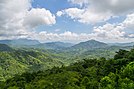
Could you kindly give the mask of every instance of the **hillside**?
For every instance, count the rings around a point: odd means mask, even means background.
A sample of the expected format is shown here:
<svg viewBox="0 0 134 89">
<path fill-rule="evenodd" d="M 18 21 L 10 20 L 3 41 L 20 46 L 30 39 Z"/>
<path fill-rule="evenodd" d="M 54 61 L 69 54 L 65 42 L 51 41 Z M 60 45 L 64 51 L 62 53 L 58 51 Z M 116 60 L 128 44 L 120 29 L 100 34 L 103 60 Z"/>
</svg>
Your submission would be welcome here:
<svg viewBox="0 0 134 89">
<path fill-rule="evenodd" d="M 0 54 L 0 81 L 5 81 L 5 80 L 10 78 L 17 74 L 21 74 L 25 72 L 34 72 L 36 71 L 49 69 L 55 66 L 61 66 L 63 64 L 60 60 L 60 56 L 52 54 L 48 52 L 43 52 L 36 50 L 28 49 L 30 50 L 25 50 L 21 49 L 23 50 L 18 50 L 8 51 L 4 52 L 6 51 L 1 51 Z"/>
<path fill-rule="evenodd" d="M 75 45 L 70 48 L 74 49 L 88 49 L 99 48 L 103 48 L 107 46 L 107 44 L 105 43 L 94 40 L 90 40 L 85 42 L 80 42 L 80 43 Z"/>
<path fill-rule="evenodd" d="M 5 82 L 1 82 L 0 84 L 2 89 L 8 89 L 6 88 L 15 89 L 21 88 L 26 89 L 134 89 L 134 80 L 133 76 L 134 70 L 134 49 L 133 49 L 129 51 L 123 50 L 119 50 L 113 59 L 106 60 L 105 58 L 95 59 L 91 59 L 89 58 L 66 67 L 64 66 L 60 67 L 62 68 L 56 67 L 52 68 L 51 70 L 41 71 L 33 73 L 25 73 L 21 75 L 18 75 L 13 78 L 10 79 Z"/>
<path fill-rule="evenodd" d="M 79 53 L 89 50 L 99 48 L 104 48 L 108 46 L 106 43 L 101 42 L 94 40 L 88 40 L 90 41 L 82 42 L 81 42 L 69 48 L 68 47 L 66 51 L 69 52 L 75 53 Z"/>
<path fill-rule="evenodd" d="M 41 43 L 37 45 L 32 46 L 33 48 L 37 48 L 48 49 L 59 50 L 67 48 L 72 46 L 74 45 L 70 43 L 58 42 L 50 42 L 48 43 Z"/>
<path fill-rule="evenodd" d="M 35 47 L 32 45 L 27 45 L 27 46 L 22 48 L 22 46 L 14 46 L 13 48 L 9 46 L 4 44 L 0 44 L 0 71 L 1 81 L 4 81 L 12 77 L 16 74 L 21 74 L 28 71 L 29 72 L 34 72 L 36 71 L 50 69 L 54 67 L 55 66 L 60 66 L 65 65 L 63 66 L 68 66 L 73 63 L 80 61 L 82 61 L 82 59 L 89 58 L 97 58 L 104 57 L 107 59 L 113 58 L 115 54 L 115 52 L 119 50 L 120 49 L 130 50 L 132 47 L 131 45 L 130 47 L 128 46 L 124 47 L 120 46 L 110 46 L 104 43 L 98 41 L 92 40 L 89 41 L 80 43 L 73 46 L 70 46 L 73 44 L 59 42 L 45 43 L 43 43 L 43 46 L 39 46 L 41 44 L 37 44 L 38 46 L 36 47 Z"/>
<path fill-rule="evenodd" d="M 0 52 L 6 51 L 5 52 L 13 51 L 13 49 L 7 45 L 5 44 L 0 44 Z"/>
<path fill-rule="evenodd" d="M 77 44 L 67 48 L 65 50 L 61 51 L 66 54 L 66 53 L 72 55 L 72 56 L 81 54 L 89 50 L 103 49 L 106 47 L 110 46 L 105 43 L 94 40 L 88 40 L 90 41 L 82 42 L 81 42 Z"/>
</svg>

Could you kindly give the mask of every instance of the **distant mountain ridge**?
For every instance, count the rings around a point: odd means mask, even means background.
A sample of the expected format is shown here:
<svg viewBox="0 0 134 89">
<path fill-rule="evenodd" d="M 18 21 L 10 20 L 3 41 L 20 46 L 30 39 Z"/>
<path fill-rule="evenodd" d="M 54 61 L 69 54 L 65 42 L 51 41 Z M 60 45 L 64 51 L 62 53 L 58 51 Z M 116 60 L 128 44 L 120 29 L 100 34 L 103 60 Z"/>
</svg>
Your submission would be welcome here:
<svg viewBox="0 0 134 89">
<path fill-rule="evenodd" d="M 35 48 L 46 49 L 61 50 L 65 49 L 68 50 L 72 51 L 73 49 L 73 51 L 76 50 L 85 50 L 99 48 L 104 48 L 108 46 L 123 46 L 121 47 L 129 46 L 133 46 L 134 44 L 134 42 L 128 43 L 110 43 L 112 44 L 97 41 L 95 40 L 90 40 L 83 42 L 81 42 L 77 44 L 68 43 L 60 42 L 55 42 L 41 43 L 37 40 L 23 39 L 17 39 L 15 40 L 0 40 L 0 44 L 4 44 L 15 47 L 19 47 L 30 48 Z"/>
<path fill-rule="evenodd" d="M 134 42 L 131 42 L 127 43 L 112 43 L 109 45 L 121 46 L 134 46 Z"/>
<path fill-rule="evenodd" d="M 82 42 L 81 42 L 71 47 L 71 48 L 76 49 L 80 49 L 78 48 L 83 49 L 88 49 L 97 48 L 101 48 L 107 46 L 108 46 L 108 44 L 94 40 L 88 40 L 90 41 Z"/>
<path fill-rule="evenodd" d="M 52 49 L 62 49 L 73 46 L 75 44 L 70 43 L 58 42 L 50 42 L 46 43 L 42 43 L 37 45 L 35 45 L 32 47 L 39 48 Z"/>
<path fill-rule="evenodd" d="M 30 45 L 35 45 L 40 44 L 40 42 L 36 40 L 22 39 L 16 39 L 14 40 L 0 40 L 1 45 L 2 44 L 5 44 L 15 46 Z"/>
<path fill-rule="evenodd" d="M 75 44 L 69 43 L 59 42 L 55 42 L 41 43 L 40 42 L 36 40 L 24 39 L 17 39 L 13 40 L 0 40 L 0 44 L 4 44 L 15 47 L 20 47 L 31 48 L 35 48 L 50 49 L 55 49 L 53 50 L 58 49 L 62 49 L 73 46 Z"/>
</svg>

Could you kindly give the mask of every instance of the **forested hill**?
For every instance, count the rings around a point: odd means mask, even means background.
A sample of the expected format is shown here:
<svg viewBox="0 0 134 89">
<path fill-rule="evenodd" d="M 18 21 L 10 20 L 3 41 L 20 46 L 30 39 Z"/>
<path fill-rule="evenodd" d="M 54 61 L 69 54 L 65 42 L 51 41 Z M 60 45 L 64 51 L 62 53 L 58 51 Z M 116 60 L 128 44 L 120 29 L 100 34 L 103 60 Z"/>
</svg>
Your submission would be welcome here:
<svg viewBox="0 0 134 89">
<path fill-rule="evenodd" d="M 89 49 L 96 48 L 100 48 L 108 46 L 106 43 L 101 42 L 94 40 L 90 40 L 85 42 L 80 42 L 80 43 L 73 46 L 71 47 L 74 49 Z"/>
<path fill-rule="evenodd" d="M 47 43 L 41 43 L 36 45 L 32 45 L 31 47 L 36 48 L 40 48 L 45 49 L 43 48 L 48 49 L 61 50 L 72 46 L 75 45 L 71 43 L 57 42 L 49 42 Z"/>
<path fill-rule="evenodd" d="M 1 44 L 0 47 L 0 81 L 5 81 L 5 80 L 14 76 L 16 75 L 14 74 L 21 74 L 25 72 L 30 72 L 49 69 L 54 67 L 55 66 L 60 66 L 64 64 L 60 61 L 61 57 L 59 55 L 53 54 L 47 51 L 43 51 L 43 52 L 39 50 L 33 49 L 13 49 L 10 47 L 6 45 Z"/>
<path fill-rule="evenodd" d="M 33 73 L 29 73 L 27 72 L 21 75 L 17 75 L 13 78 L 9 79 L 5 82 L 1 82 L 0 85 L 1 89 L 134 89 L 134 49 L 129 50 L 131 51 L 121 50 L 119 50 L 114 57 L 114 58 L 107 60 L 104 58 L 94 59 L 86 58 L 88 59 L 83 59 L 83 61 L 72 64 L 71 65 L 66 67 L 64 66 L 60 67 L 62 68 L 57 67 L 44 71 L 35 72 Z"/>
<path fill-rule="evenodd" d="M 5 44 L 0 44 L 0 52 L 4 52 L 5 51 L 6 52 L 13 51 L 13 49 L 7 45 Z"/>
<path fill-rule="evenodd" d="M 31 40 L 19 39 L 21 40 L 15 40 L 15 42 L 21 42 L 16 44 L 23 44 L 16 47 L 15 45 L 14 47 L 9 44 L 8 45 L 4 44 L 0 44 L 0 81 L 7 81 L 5 80 L 12 77 L 16 74 L 21 74 L 28 71 L 29 72 L 34 72 L 36 71 L 50 69 L 54 67 L 55 66 L 60 66 L 64 65 L 66 66 L 71 64 L 72 63 L 80 61 L 84 58 L 95 58 L 104 57 L 107 59 L 114 57 L 115 51 L 117 51 L 121 48 L 122 49 L 126 49 L 128 50 L 133 47 L 123 47 L 113 46 L 109 46 L 105 43 L 100 42 L 93 40 L 91 40 L 77 44 L 73 46 L 71 46 L 72 44 L 65 43 L 59 42 L 44 43 L 48 45 L 46 47 L 48 46 L 52 49 L 46 49 L 45 50 L 45 46 L 43 46 L 44 48 L 34 48 L 30 47 L 32 43 L 35 44 L 39 45 L 38 42 L 39 41 Z M 6 40 L 4 41 L 0 41 L 2 42 L 7 43 L 9 42 L 10 44 L 10 41 Z M 24 44 L 30 44 L 28 45 L 24 45 L 27 47 L 19 47 L 23 45 Z M 56 49 L 54 48 L 58 47 L 60 48 Z"/>
</svg>

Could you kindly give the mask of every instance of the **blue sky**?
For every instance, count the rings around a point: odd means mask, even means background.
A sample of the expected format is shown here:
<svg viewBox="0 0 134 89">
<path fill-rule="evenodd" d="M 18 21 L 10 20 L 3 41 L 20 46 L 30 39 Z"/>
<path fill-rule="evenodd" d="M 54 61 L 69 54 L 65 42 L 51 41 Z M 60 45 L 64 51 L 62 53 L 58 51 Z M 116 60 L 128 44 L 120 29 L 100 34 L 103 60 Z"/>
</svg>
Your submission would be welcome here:
<svg viewBox="0 0 134 89">
<path fill-rule="evenodd" d="M 61 17 L 57 17 L 56 20 L 57 21 L 56 24 L 49 26 L 45 26 L 47 25 L 37 27 L 37 31 L 42 31 L 44 30 L 48 32 L 55 32 L 56 29 L 60 29 L 61 30 L 57 33 L 62 32 L 60 33 L 67 31 L 69 31 L 77 33 L 84 33 L 82 32 L 87 33 L 89 33 L 93 30 L 91 30 L 93 26 L 90 24 L 83 24 L 75 21 L 75 22 L 71 19 L 70 18 L 66 18 L 65 16 Z M 61 10 L 63 10 L 67 8 L 71 8 L 76 7 L 80 8 L 80 6 L 76 5 L 74 5 L 70 3 L 66 0 L 34 0 L 32 4 L 33 7 L 36 8 L 44 8 L 51 11 L 51 13 L 55 14 L 55 16 L 57 12 Z"/>
<path fill-rule="evenodd" d="M 60 29 L 60 32 L 71 31 L 71 32 L 80 33 L 91 33 L 94 26 L 99 26 L 104 24 L 108 22 L 109 23 L 119 23 L 123 21 L 125 17 L 123 16 L 121 16 L 117 18 L 110 19 L 106 22 L 99 23 L 93 24 L 85 24 L 75 21 L 74 21 L 71 19 L 64 16 L 62 17 L 57 17 L 56 20 L 57 21 L 56 24 L 50 26 L 42 25 L 44 26 L 39 26 L 35 29 L 37 29 L 37 31 L 42 31 L 44 30 L 48 32 L 55 32 L 56 29 Z M 57 12 L 61 10 L 63 10 L 69 8 L 82 8 L 78 5 L 75 5 L 70 3 L 70 2 L 67 1 L 69 0 L 33 0 L 32 5 L 32 7 L 37 8 L 44 8 L 51 11 L 51 13 L 55 14 L 55 16 Z"/>
<path fill-rule="evenodd" d="M 40 8 L 45 8 L 49 10 L 53 13 L 56 14 L 57 12 L 57 11 L 61 10 L 72 7 L 68 2 L 67 0 L 35 0 L 32 2 L 32 6 L 35 8 L 39 7 Z"/>
<path fill-rule="evenodd" d="M 39 40 L 41 42 L 59 41 L 68 42 L 77 42 L 86 41 L 92 39 L 105 42 L 133 42 L 134 40 L 134 0 L 98 0 L 45 0 L 15 0 L 13 1 L 9 0 L 5 0 L 7 1 L 0 1 L 0 15 L 1 13 L 0 22 L 0 40 L 7 39 L 15 39 L 26 38 L 35 40 Z"/>
</svg>

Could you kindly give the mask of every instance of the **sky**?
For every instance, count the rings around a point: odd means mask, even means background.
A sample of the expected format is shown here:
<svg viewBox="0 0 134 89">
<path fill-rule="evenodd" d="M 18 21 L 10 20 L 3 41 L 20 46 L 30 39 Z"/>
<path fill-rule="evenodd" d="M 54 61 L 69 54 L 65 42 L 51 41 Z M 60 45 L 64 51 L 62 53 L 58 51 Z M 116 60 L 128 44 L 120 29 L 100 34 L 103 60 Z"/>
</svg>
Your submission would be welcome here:
<svg viewBox="0 0 134 89">
<path fill-rule="evenodd" d="M 37 40 L 41 42 L 48 42 L 57 41 L 68 42 L 77 43 L 83 41 L 91 40 L 92 39 L 104 42 L 112 43 L 117 42 L 125 43 L 126 42 L 134 42 L 134 0 L 0 0 L 0 40 L 15 39 L 24 39 L 22 38 L 28 39 Z"/>
</svg>

